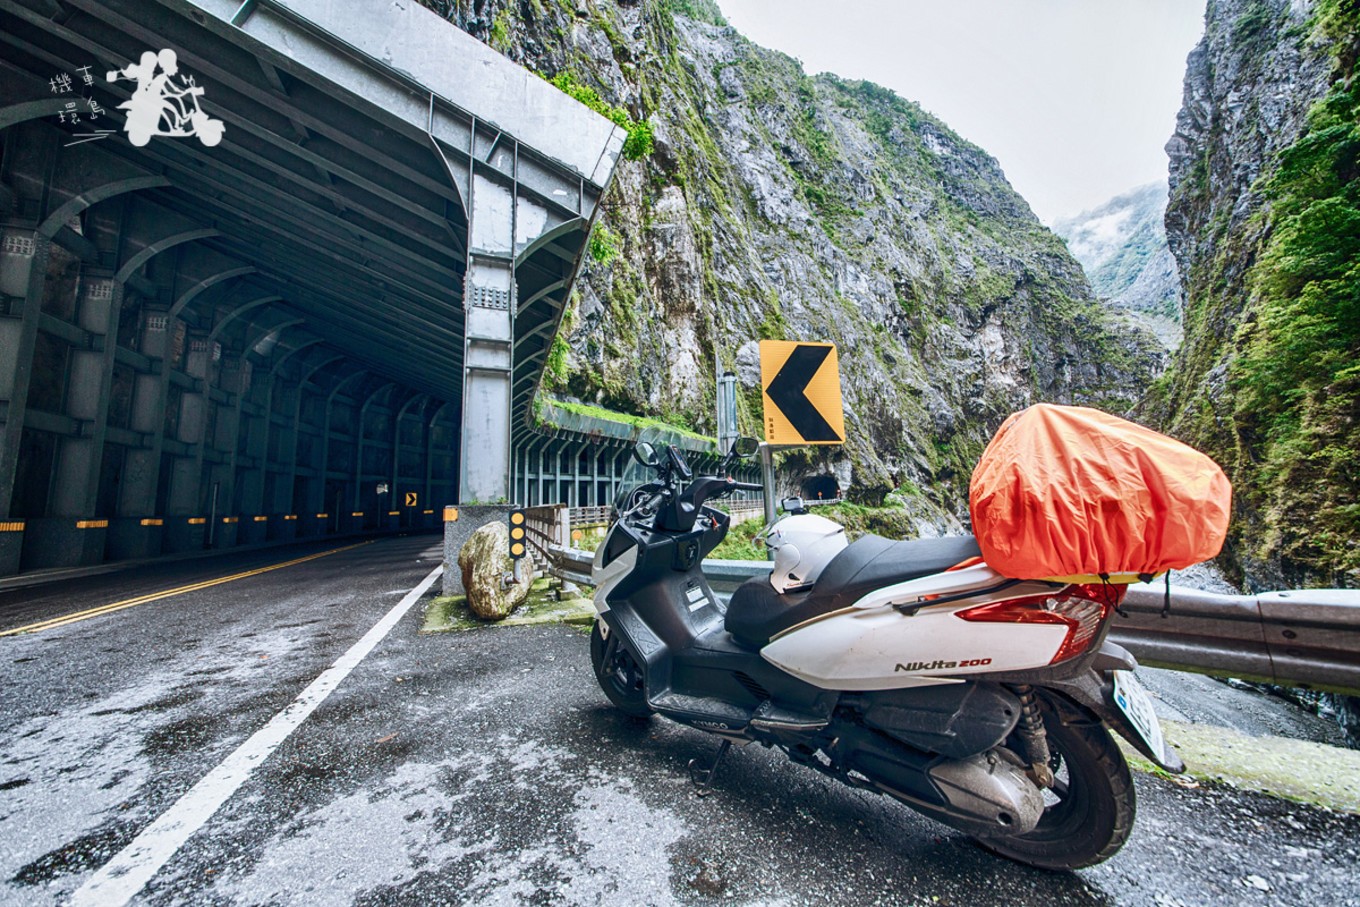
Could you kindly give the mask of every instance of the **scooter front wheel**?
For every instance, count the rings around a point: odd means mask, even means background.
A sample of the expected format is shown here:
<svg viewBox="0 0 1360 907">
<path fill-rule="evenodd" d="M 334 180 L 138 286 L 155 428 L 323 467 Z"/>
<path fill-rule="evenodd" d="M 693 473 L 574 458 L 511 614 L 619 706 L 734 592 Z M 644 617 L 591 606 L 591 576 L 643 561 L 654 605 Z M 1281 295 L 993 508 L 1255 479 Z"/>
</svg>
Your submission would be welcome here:
<svg viewBox="0 0 1360 907">
<path fill-rule="evenodd" d="M 978 838 L 980 844 L 988 850 L 1035 867 L 1056 870 L 1072 870 L 1095 865 L 1116 854 L 1131 834 L 1136 808 L 1135 793 L 1128 765 L 1108 731 L 1094 717 L 1070 715 L 1065 723 L 1049 702 L 1043 702 L 1043 720 L 1052 757 L 1050 765 L 1055 775 L 1055 784 L 1044 792 L 1046 807 L 1036 827 L 1023 836 Z"/>
<path fill-rule="evenodd" d="M 600 619 L 596 619 L 591 633 L 590 646 L 592 664 L 596 678 L 605 694 L 614 706 L 631 717 L 644 719 L 655 713 L 646 700 L 643 671 L 625 647 L 619 644 L 617 634 L 605 639 Z"/>
</svg>

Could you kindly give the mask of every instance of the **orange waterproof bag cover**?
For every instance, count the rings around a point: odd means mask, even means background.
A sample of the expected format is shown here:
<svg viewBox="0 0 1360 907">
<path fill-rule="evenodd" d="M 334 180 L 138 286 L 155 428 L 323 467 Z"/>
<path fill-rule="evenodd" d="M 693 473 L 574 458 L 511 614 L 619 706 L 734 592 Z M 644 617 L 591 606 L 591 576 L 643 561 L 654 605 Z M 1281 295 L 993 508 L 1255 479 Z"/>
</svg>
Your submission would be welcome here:
<svg viewBox="0 0 1360 907">
<path fill-rule="evenodd" d="M 992 439 L 973 473 L 970 489 L 970 511 L 974 532 L 986 563 L 1008 577 L 1027 579 L 1063 578 L 1104 574 L 1130 581 L 1133 575 L 1147 575 L 1184 567 L 1218 555 L 1226 535 L 1231 505 L 1231 484 L 1211 458 L 1177 441 L 1122 419 L 1088 408 L 1038 404 L 1011 416 Z"/>
</svg>

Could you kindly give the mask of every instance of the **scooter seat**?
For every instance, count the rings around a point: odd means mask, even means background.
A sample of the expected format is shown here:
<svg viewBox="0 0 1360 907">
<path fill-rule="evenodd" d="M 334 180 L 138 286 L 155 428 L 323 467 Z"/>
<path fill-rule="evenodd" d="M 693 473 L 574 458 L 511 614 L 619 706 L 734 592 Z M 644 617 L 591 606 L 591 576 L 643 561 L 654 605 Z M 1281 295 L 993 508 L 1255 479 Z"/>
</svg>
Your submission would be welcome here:
<svg viewBox="0 0 1360 907">
<path fill-rule="evenodd" d="M 725 618 L 725 629 L 741 644 L 756 648 L 763 647 L 776 635 L 807 620 L 848 607 L 874 589 L 940 572 L 981 553 L 973 536 L 897 541 L 867 534 L 847 546 L 825 568 L 811 590 L 783 595 L 771 587 L 768 576 L 755 577 L 741 584 L 732 596 Z"/>
</svg>

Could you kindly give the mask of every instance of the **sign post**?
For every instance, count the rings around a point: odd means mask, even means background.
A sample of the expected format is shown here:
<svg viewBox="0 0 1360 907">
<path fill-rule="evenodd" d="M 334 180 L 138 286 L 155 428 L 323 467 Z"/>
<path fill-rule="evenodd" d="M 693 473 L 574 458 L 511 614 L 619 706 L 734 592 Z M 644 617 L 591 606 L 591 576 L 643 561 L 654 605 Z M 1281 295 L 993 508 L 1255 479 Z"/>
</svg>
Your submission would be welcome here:
<svg viewBox="0 0 1360 907">
<path fill-rule="evenodd" d="M 775 493 L 775 480 L 773 458 L 773 450 L 768 443 L 761 443 L 760 448 L 761 468 L 766 526 L 771 526 L 775 521 L 776 516 Z M 767 557 L 771 554 L 767 550 Z"/>
<path fill-rule="evenodd" d="M 717 407 L 717 430 L 719 454 L 725 456 L 738 436 L 738 427 L 736 405 L 736 376 L 731 372 L 726 372 L 718 379 L 716 399 Z"/>
</svg>

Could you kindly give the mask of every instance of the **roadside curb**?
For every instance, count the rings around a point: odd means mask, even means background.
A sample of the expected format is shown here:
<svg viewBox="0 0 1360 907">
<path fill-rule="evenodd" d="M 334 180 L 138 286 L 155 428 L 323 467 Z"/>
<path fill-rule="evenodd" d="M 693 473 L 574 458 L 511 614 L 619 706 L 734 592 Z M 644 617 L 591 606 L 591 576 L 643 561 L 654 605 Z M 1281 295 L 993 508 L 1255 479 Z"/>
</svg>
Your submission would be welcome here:
<svg viewBox="0 0 1360 907">
<path fill-rule="evenodd" d="M 1254 737 L 1232 729 L 1162 719 L 1161 723 L 1166 736 L 1188 767 L 1183 775 L 1171 775 L 1159 769 L 1119 740 L 1131 767 L 1189 788 L 1186 778 L 1226 784 L 1232 787 L 1346 813 L 1360 814 L 1360 751 L 1319 743 L 1274 736 Z"/>
</svg>

